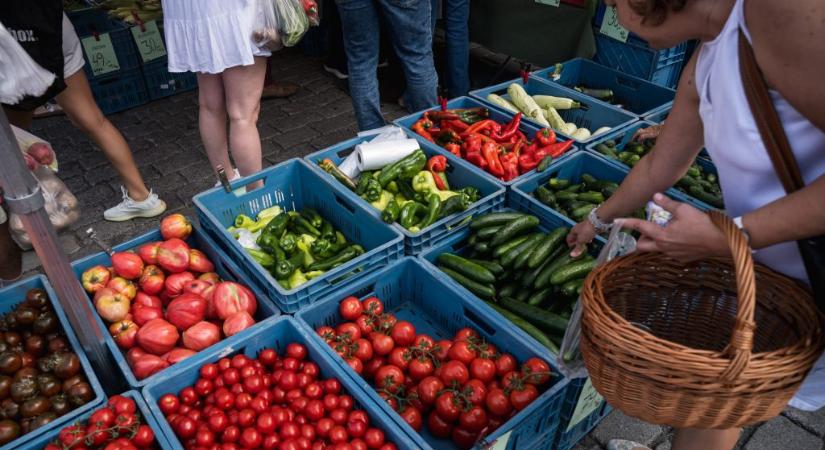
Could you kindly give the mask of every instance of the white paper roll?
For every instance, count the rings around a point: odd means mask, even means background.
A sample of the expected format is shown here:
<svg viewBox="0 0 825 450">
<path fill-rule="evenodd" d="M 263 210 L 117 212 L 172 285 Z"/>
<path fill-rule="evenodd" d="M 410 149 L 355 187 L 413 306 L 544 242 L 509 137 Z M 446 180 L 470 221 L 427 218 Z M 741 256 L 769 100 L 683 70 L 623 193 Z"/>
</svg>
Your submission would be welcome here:
<svg viewBox="0 0 825 450">
<path fill-rule="evenodd" d="M 418 141 L 414 139 L 397 140 L 376 142 L 371 142 L 360 144 L 355 147 L 355 152 L 357 155 L 358 168 L 362 171 L 366 171 L 380 169 L 387 165 L 394 163 L 407 156 L 416 150 L 420 148 Z"/>
</svg>

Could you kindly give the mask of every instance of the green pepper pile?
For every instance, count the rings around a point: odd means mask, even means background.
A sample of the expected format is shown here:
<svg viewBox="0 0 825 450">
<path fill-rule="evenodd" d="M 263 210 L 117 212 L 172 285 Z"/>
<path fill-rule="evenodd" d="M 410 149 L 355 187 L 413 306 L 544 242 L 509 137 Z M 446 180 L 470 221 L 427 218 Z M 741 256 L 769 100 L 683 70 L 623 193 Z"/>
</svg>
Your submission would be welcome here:
<svg viewBox="0 0 825 450">
<path fill-rule="evenodd" d="M 480 190 L 471 186 L 451 191 L 446 174 L 447 161 L 444 156 L 436 155 L 428 159 L 423 151 L 419 149 L 404 158 L 377 171 L 362 172 L 357 180 L 350 179 L 344 174 L 328 159 L 319 162 L 319 166 L 345 185 L 380 211 L 382 220 L 387 223 L 398 223 L 410 232 L 417 233 L 444 217 L 463 211 L 480 198 Z"/>
<path fill-rule="evenodd" d="M 705 171 L 701 165 L 695 163 L 688 170 L 685 176 L 676 183 L 676 188 L 689 195 L 716 208 L 724 208 L 721 189 L 716 173 Z M 595 150 L 603 155 L 620 162 L 627 166 L 632 167 L 655 146 L 655 140 L 647 139 L 642 142 L 630 141 L 621 149 L 617 149 L 617 143 L 613 140 L 608 140 L 595 146 Z"/>
<path fill-rule="evenodd" d="M 256 220 L 242 214 L 236 217 L 234 226 L 229 229 L 249 255 L 258 263 L 271 273 L 281 286 L 286 289 L 295 289 L 310 280 L 364 253 L 364 249 L 359 245 L 348 242 L 345 236 L 313 209 L 307 208 L 299 212 L 282 212 L 279 207 L 275 207 L 260 212 Z"/>
</svg>

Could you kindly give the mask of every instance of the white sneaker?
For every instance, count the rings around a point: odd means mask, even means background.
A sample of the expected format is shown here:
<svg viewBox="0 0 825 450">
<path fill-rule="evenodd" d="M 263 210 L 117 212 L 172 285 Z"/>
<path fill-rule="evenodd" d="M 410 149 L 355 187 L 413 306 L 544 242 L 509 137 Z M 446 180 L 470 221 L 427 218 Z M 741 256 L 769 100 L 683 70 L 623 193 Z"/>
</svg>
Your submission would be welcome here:
<svg viewBox="0 0 825 450">
<path fill-rule="evenodd" d="M 130 220 L 137 217 L 148 218 L 154 217 L 163 213 L 166 209 L 166 204 L 155 193 L 150 190 L 149 196 L 143 201 L 136 201 L 129 197 L 127 190 L 121 186 L 122 196 L 123 199 L 121 203 L 109 209 L 104 212 L 104 218 L 109 221 L 113 221 L 117 222 Z"/>
<path fill-rule="evenodd" d="M 627 440 L 615 439 L 608 442 L 608 450 L 650 450 L 650 448 L 642 444 Z"/>
</svg>

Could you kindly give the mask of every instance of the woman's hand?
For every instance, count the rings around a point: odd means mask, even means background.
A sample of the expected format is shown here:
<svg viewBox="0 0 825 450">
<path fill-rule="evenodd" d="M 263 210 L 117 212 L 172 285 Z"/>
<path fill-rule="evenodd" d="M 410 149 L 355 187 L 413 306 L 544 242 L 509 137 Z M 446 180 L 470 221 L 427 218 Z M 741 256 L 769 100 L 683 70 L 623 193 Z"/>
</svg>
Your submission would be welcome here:
<svg viewBox="0 0 825 450">
<path fill-rule="evenodd" d="M 674 216 L 665 228 L 651 222 L 638 219 L 620 219 L 616 221 L 617 225 L 638 231 L 642 236 L 637 243 L 637 250 L 649 252 L 661 252 L 672 258 L 682 262 L 688 262 L 708 257 L 729 256 L 730 250 L 724 235 L 711 221 L 708 215 L 685 203 L 675 201 L 658 192 L 654 197 L 655 202 Z"/>
<path fill-rule="evenodd" d="M 588 219 L 585 220 L 575 225 L 567 237 L 566 240 L 569 247 L 574 247 L 571 253 L 571 257 L 576 257 L 585 251 L 589 243 L 593 240 L 596 235 L 595 229 Z"/>
<path fill-rule="evenodd" d="M 632 138 L 633 141 L 643 141 L 651 139 L 655 140 L 660 134 L 662 129 L 662 125 L 654 125 L 649 127 L 638 129 L 634 134 Z"/>
</svg>

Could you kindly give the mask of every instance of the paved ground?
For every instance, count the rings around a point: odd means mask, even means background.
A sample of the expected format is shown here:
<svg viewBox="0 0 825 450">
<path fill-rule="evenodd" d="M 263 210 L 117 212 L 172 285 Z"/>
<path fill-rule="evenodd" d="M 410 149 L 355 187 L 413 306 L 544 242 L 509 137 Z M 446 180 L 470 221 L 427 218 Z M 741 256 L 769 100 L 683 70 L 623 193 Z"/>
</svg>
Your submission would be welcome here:
<svg viewBox="0 0 825 450">
<path fill-rule="evenodd" d="M 197 93 L 191 91 L 110 117 L 130 143 L 139 166 L 147 181 L 167 203 L 170 211 L 180 211 L 193 216 L 192 196 L 211 187 L 214 183 L 197 129 Z M 293 157 L 300 157 L 354 136 L 356 125 L 349 98 L 322 69 L 320 60 L 284 53 L 276 55 L 274 78 L 301 84 L 299 93 L 288 99 L 263 101 L 259 125 L 266 164 L 275 164 Z M 103 240 L 115 244 L 157 227 L 157 220 L 138 220 L 127 223 L 109 223 L 102 219 L 103 210 L 119 201 L 119 181 L 101 153 L 63 117 L 38 120 L 33 129 L 36 134 L 50 141 L 59 155 L 62 178 L 79 199 L 84 214 L 79 222 L 60 234 L 64 247 L 73 259 L 99 251 L 85 239 L 85 230 L 92 226 Z M 822 450 L 825 436 L 825 410 L 813 414 L 789 409 L 784 415 L 761 426 L 745 430 L 737 450 Z M 668 450 L 671 431 L 663 427 L 647 425 L 615 411 L 577 446 L 577 450 L 603 450 L 610 438 L 634 439 L 650 445 L 656 450 Z M 38 271 L 39 261 L 30 251 L 24 258 L 24 271 L 31 273 Z M 387 117 L 393 119 L 405 113 L 396 104 L 384 104 Z"/>
</svg>

